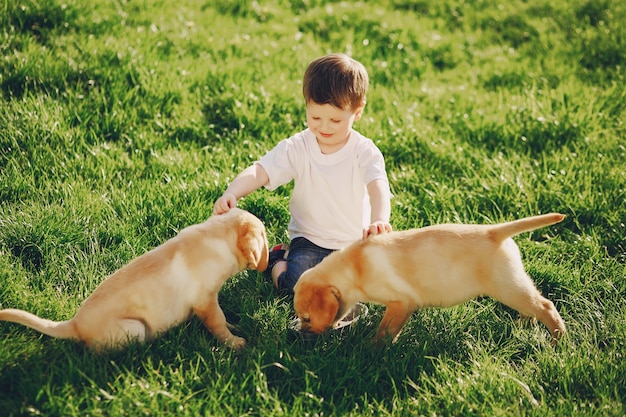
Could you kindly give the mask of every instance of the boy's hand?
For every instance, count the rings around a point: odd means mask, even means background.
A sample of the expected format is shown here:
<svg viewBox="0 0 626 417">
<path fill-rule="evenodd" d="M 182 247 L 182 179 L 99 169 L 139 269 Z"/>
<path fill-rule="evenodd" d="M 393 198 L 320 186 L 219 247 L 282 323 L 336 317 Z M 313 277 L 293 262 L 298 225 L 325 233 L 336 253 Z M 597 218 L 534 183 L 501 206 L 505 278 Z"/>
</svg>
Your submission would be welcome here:
<svg viewBox="0 0 626 417">
<path fill-rule="evenodd" d="M 230 193 L 222 195 L 218 200 L 217 199 L 214 205 L 213 214 L 220 215 L 218 214 L 223 214 L 227 212 L 232 208 L 237 207 L 237 199 L 235 195 Z"/>
<path fill-rule="evenodd" d="M 371 236 L 379 234 L 387 233 L 392 231 L 392 226 L 388 223 L 383 222 L 379 221 L 373 223 L 369 225 L 369 227 L 363 229 L 363 240 L 364 240 Z"/>
</svg>

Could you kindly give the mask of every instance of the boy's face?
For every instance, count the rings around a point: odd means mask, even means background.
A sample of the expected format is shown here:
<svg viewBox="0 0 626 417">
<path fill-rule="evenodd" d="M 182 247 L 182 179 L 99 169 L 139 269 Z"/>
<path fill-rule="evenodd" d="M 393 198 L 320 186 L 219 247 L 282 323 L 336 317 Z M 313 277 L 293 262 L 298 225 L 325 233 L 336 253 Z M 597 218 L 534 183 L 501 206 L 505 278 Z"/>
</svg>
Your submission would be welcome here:
<svg viewBox="0 0 626 417">
<path fill-rule="evenodd" d="M 363 106 L 353 110 L 346 110 L 338 108 L 330 104 L 320 104 L 310 101 L 306 106 L 306 119 L 309 129 L 315 134 L 322 153 L 329 154 L 337 151 L 342 148 L 348 140 L 354 122 L 360 119 L 363 111 Z"/>
</svg>

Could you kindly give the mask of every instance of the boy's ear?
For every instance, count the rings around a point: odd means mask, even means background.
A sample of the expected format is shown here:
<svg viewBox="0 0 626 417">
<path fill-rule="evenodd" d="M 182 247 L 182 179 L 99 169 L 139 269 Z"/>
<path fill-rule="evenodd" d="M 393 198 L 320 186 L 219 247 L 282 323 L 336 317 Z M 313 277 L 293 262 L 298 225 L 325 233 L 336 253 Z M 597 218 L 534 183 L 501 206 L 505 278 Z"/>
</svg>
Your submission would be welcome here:
<svg viewBox="0 0 626 417">
<path fill-rule="evenodd" d="M 364 101 L 361 106 L 358 107 L 355 112 L 355 121 L 358 121 L 362 116 L 365 106 L 365 101 Z"/>
</svg>

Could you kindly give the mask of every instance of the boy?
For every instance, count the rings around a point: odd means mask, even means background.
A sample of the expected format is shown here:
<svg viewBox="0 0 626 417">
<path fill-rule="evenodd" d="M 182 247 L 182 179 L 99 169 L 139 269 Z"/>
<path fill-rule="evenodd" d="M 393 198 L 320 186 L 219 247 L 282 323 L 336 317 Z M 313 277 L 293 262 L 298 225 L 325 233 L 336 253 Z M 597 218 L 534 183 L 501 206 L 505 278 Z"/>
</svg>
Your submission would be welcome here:
<svg viewBox="0 0 626 417">
<path fill-rule="evenodd" d="M 214 205 L 214 214 L 222 214 L 236 206 L 238 199 L 263 186 L 272 190 L 293 180 L 294 186 L 289 205 L 291 217 L 288 229 L 291 245 L 278 245 L 271 249 L 267 273 L 279 291 L 293 295 L 293 288 L 302 273 L 315 265 L 334 250 L 340 249 L 359 239 L 376 234 L 390 232 L 390 191 L 382 154 L 373 142 L 352 129 L 353 123 L 361 118 L 366 102 L 369 75 L 362 64 L 344 54 L 330 54 L 312 61 L 305 73 L 303 83 L 303 94 L 305 98 L 307 129 L 281 142 L 258 161 L 237 176 Z"/>
</svg>

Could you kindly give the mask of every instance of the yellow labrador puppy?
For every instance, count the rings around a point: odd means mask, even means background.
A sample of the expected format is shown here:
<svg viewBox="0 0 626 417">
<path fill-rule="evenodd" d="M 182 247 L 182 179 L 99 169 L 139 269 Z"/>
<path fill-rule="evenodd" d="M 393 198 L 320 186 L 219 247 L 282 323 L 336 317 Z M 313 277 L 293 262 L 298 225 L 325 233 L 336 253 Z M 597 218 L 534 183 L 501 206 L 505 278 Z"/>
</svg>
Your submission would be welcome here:
<svg viewBox="0 0 626 417">
<path fill-rule="evenodd" d="M 81 340 L 95 351 L 122 347 L 132 340 L 143 342 L 196 315 L 218 340 L 236 349 L 245 346 L 245 339 L 232 334 L 223 312 L 218 303 L 218 292 L 229 277 L 247 268 L 266 270 L 268 260 L 268 245 L 264 226 L 258 218 L 246 211 L 236 208 L 223 215 L 213 216 L 204 222 L 185 228 L 176 236 L 154 249 L 140 256 L 105 279 L 85 301 L 71 320 L 59 322 L 44 319 L 25 311 L 14 309 L 0 310 L 0 320 L 20 323 L 52 337 Z"/>
<path fill-rule="evenodd" d="M 320 334 L 327 330 L 359 301 L 384 304 L 386 308 L 376 336 L 377 341 L 390 336 L 395 340 L 406 322 L 416 309 L 429 306 L 444 307 L 455 305 L 480 295 L 488 295 L 527 316 L 535 317 L 545 324 L 555 340 L 566 331 L 564 323 L 552 302 L 542 296 L 524 270 L 519 250 L 510 236 L 560 222 L 565 216 L 556 212 L 493 225 L 444 224 L 374 236 L 331 254 L 315 267 L 305 272 L 295 286 L 294 308 L 301 322 L 301 330 Z"/>
</svg>

